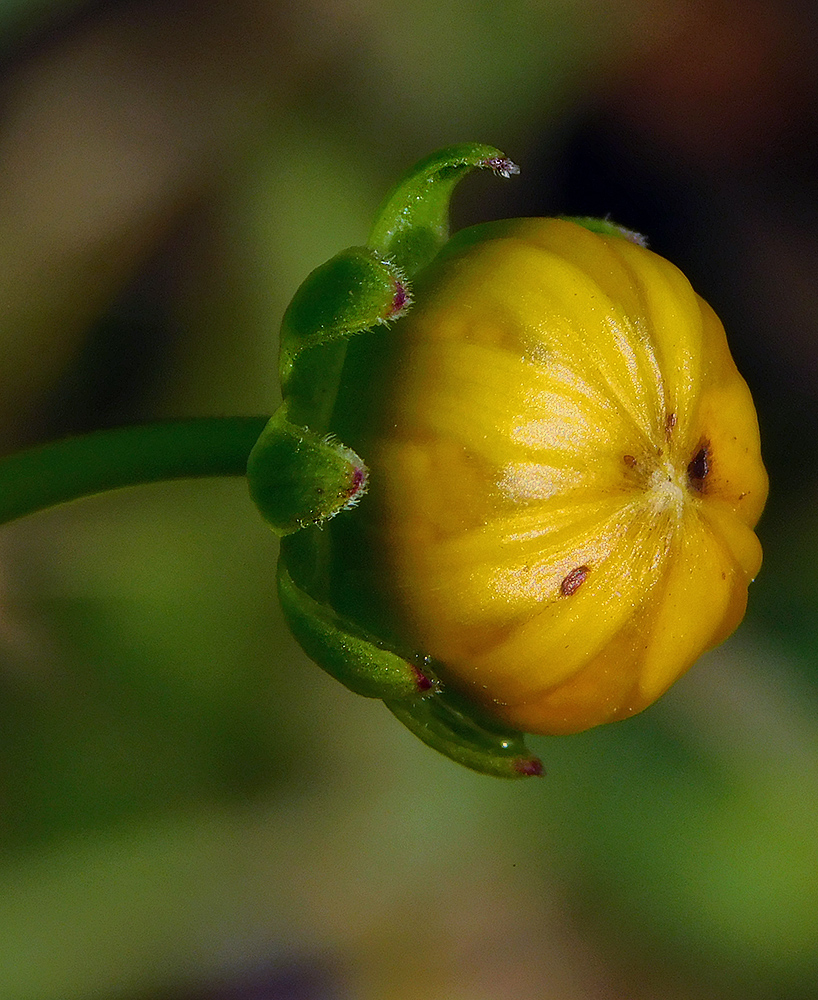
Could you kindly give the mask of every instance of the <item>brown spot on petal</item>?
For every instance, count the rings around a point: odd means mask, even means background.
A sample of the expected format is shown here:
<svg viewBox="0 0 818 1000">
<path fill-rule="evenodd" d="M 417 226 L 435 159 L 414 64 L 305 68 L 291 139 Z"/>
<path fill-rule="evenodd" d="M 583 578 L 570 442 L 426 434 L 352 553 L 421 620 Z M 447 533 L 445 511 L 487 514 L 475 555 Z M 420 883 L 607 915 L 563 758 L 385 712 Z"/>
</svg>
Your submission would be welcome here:
<svg viewBox="0 0 818 1000">
<path fill-rule="evenodd" d="M 666 438 L 669 440 L 677 422 L 677 418 L 675 413 L 672 412 L 667 414 L 665 422 L 665 430 Z"/>
<path fill-rule="evenodd" d="M 624 463 L 630 468 L 635 468 L 637 464 L 636 458 L 633 455 L 627 454 L 623 456 Z"/>
<path fill-rule="evenodd" d="M 583 565 L 576 568 L 569 572 L 566 577 L 562 580 L 560 587 L 560 591 L 563 596 L 570 596 L 574 594 L 584 582 L 587 577 L 590 570 L 589 566 Z"/>
<path fill-rule="evenodd" d="M 709 449 L 709 445 L 703 445 L 698 451 L 687 467 L 688 480 L 691 488 L 699 492 L 703 490 L 704 486 L 704 482 L 710 472 Z"/>
</svg>

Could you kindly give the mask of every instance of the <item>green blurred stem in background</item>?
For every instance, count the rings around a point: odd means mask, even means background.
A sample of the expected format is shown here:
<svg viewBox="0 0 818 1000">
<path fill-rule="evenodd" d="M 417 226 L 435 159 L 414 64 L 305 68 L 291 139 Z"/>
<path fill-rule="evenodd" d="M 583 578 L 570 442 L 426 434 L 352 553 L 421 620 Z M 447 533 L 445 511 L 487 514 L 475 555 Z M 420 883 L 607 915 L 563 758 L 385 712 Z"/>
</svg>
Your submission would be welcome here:
<svg viewBox="0 0 818 1000">
<path fill-rule="evenodd" d="M 160 422 L 99 431 L 46 444 L 0 459 L 0 525 L 51 506 L 115 489 L 171 479 L 245 475 L 249 453 L 268 421 L 269 416 L 212 417 Z"/>
</svg>

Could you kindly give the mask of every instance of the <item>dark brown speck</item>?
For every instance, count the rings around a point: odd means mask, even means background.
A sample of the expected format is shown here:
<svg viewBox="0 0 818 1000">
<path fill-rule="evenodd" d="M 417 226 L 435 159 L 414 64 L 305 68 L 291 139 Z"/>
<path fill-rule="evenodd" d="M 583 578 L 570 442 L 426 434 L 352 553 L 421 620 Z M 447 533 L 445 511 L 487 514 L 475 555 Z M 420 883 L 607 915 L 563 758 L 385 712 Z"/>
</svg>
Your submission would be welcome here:
<svg viewBox="0 0 818 1000">
<path fill-rule="evenodd" d="M 688 479 L 691 487 L 695 490 L 701 492 L 704 486 L 704 482 L 710 471 L 709 450 L 707 445 L 701 447 L 689 464 L 687 469 Z"/>
<path fill-rule="evenodd" d="M 574 594 L 584 582 L 589 574 L 590 568 L 586 565 L 582 565 L 571 570 L 562 581 L 560 587 L 560 591 L 563 596 L 570 596 Z"/>
</svg>

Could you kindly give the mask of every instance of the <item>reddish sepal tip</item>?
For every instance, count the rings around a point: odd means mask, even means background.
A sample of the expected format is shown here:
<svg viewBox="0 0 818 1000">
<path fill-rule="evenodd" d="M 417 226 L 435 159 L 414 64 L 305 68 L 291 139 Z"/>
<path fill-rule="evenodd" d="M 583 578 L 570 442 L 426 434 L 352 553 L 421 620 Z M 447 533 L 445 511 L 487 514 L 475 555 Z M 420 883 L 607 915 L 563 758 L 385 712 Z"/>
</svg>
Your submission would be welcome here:
<svg viewBox="0 0 818 1000">
<path fill-rule="evenodd" d="M 438 691 L 440 687 L 439 683 L 434 679 L 429 677 L 420 670 L 417 666 L 413 665 L 415 680 L 418 692 L 422 694 Z"/>
<path fill-rule="evenodd" d="M 389 318 L 394 319 L 402 315 L 410 303 L 410 299 L 408 291 L 404 284 L 398 281 L 396 287 L 390 311 Z"/>
<path fill-rule="evenodd" d="M 618 229 L 621 236 L 633 243 L 644 248 L 648 248 L 648 238 L 644 235 L 634 230 L 632 230 L 622 226 L 615 227 Z M 675 414 L 673 418 L 675 423 Z"/>
<path fill-rule="evenodd" d="M 484 161 L 484 164 L 499 176 L 507 179 L 520 173 L 520 167 L 507 157 L 495 157 Z"/>
<path fill-rule="evenodd" d="M 357 495 L 365 490 L 367 482 L 367 472 L 366 468 L 362 466 L 359 466 L 354 469 L 350 491 L 351 495 Z"/>
<path fill-rule="evenodd" d="M 515 761 L 513 766 L 515 771 L 524 776 L 544 776 L 545 772 L 542 762 L 539 758 L 533 757 L 529 758 L 520 758 Z"/>
<path fill-rule="evenodd" d="M 368 469 L 362 464 L 355 464 L 352 469 L 351 478 L 345 492 L 345 503 L 342 509 L 346 510 L 353 507 L 357 506 L 367 490 L 368 482 Z"/>
</svg>

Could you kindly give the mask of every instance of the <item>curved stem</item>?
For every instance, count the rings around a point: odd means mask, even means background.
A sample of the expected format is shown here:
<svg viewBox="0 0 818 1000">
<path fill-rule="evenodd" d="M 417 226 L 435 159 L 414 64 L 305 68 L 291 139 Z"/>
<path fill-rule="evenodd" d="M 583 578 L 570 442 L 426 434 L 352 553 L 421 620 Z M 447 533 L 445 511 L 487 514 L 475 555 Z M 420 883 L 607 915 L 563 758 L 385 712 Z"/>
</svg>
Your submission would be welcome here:
<svg viewBox="0 0 818 1000">
<path fill-rule="evenodd" d="M 270 417 L 264 416 L 248 417 L 212 417 L 160 422 L 99 431 L 46 444 L 0 459 L 0 524 L 58 504 L 118 488 L 171 479 L 245 475 L 248 455 Z"/>
</svg>

